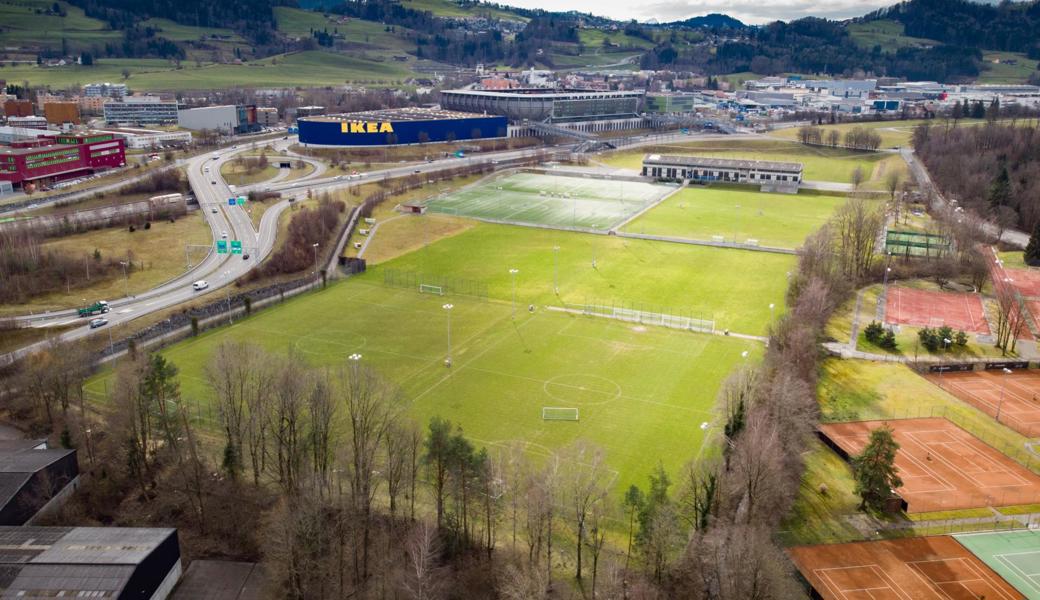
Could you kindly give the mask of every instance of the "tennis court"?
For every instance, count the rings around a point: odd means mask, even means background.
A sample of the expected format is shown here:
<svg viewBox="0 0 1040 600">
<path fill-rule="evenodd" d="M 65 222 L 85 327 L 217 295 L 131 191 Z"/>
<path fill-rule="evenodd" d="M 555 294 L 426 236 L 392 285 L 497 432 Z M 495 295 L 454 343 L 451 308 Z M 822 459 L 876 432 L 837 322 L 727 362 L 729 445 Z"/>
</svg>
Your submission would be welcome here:
<svg viewBox="0 0 1040 600">
<path fill-rule="evenodd" d="M 787 549 L 795 564 L 811 585 L 817 597 L 826 600 L 980 600 L 1024 600 L 1024 596 L 1005 581 L 992 569 L 951 537 L 936 536 L 905 539 L 794 547 Z"/>
<path fill-rule="evenodd" d="M 886 295 L 885 322 L 889 324 L 906 325 L 920 327 L 940 327 L 945 325 L 957 330 L 986 335 L 990 333 L 981 298 L 978 294 L 949 292 L 926 290 L 897 286 L 889 286 Z"/>
<path fill-rule="evenodd" d="M 576 228 L 580 229 L 606 231 L 674 190 L 675 186 L 603 178 L 587 174 L 551 175 L 535 173 L 519 172 L 491 178 L 465 188 L 433 198 L 426 203 L 429 211 L 500 222 Z"/>
<path fill-rule="evenodd" d="M 1040 298 L 1040 270 L 1036 269 L 1006 268 L 1002 269 L 1004 277 L 1010 279 L 1010 283 L 1024 296 L 1030 298 Z M 994 269 L 994 276 L 997 276 L 998 271 Z"/>
<path fill-rule="evenodd" d="M 999 421 L 1026 436 L 1033 437 L 1040 435 L 1040 371 L 1021 369 L 1016 369 L 1006 375 L 1001 369 L 984 371 L 954 372 L 939 374 L 929 373 L 924 377 L 939 385 L 963 401 L 996 418 L 999 410 Z"/>
<path fill-rule="evenodd" d="M 1040 532 L 1029 530 L 1020 531 L 965 534 L 955 535 L 956 540 L 1023 594 L 1028 600 L 1040 600 Z"/>
<path fill-rule="evenodd" d="M 882 426 L 891 427 L 895 441 L 900 445 L 895 462 L 903 485 L 895 491 L 908 503 L 907 513 L 914 513 L 1035 503 L 1040 502 L 1040 478 L 1033 473 L 946 419 L 940 418 L 922 418 L 881 421 L 868 421 L 822 424 L 818 430 L 831 441 L 831 447 L 837 446 L 849 456 L 855 456 L 866 446 L 871 431 Z"/>
</svg>

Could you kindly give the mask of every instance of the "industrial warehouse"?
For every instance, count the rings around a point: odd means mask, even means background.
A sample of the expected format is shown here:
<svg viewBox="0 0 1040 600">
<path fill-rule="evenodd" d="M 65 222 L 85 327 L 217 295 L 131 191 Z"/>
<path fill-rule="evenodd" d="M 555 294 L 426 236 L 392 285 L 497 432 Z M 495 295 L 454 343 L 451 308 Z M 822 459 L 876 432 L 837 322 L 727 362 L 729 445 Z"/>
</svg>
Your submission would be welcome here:
<svg viewBox="0 0 1040 600">
<path fill-rule="evenodd" d="M 775 191 L 796 192 L 802 179 L 803 164 L 797 163 L 757 160 L 726 159 L 694 156 L 664 155 L 652 154 L 643 159 L 642 176 L 663 180 L 730 183 L 752 185 L 759 185 L 763 191 Z"/>
<path fill-rule="evenodd" d="M 339 146 L 374 146 L 500 138 L 508 136 L 508 123 L 506 117 L 424 108 L 401 108 L 368 111 L 337 115 L 306 117 L 298 119 L 299 139 L 304 144 Z"/>
</svg>

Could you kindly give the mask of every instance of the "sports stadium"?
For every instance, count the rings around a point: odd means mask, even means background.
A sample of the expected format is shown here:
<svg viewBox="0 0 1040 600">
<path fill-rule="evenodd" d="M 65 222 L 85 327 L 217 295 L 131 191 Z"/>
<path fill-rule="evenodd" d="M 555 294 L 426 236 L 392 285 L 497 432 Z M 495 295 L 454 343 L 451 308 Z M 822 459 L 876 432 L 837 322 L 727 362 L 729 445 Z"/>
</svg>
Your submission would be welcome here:
<svg viewBox="0 0 1040 600">
<path fill-rule="evenodd" d="M 582 90 L 554 90 L 538 88 L 499 91 L 467 89 L 441 91 L 441 105 L 446 109 L 485 113 L 504 116 L 513 124 L 518 125 L 526 122 L 546 123 L 587 132 L 628 129 L 644 127 L 644 119 L 639 115 L 644 95 L 643 90 L 604 91 Z"/>
<path fill-rule="evenodd" d="M 304 144 L 336 146 L 376 146 L 498 138 L 505 137 L 509 131 L 506 117 L 424 108 L 399 108 L 368 111 L 336 115 L 305 117 L 298 120 L 300 142 Z"/>
</svg>

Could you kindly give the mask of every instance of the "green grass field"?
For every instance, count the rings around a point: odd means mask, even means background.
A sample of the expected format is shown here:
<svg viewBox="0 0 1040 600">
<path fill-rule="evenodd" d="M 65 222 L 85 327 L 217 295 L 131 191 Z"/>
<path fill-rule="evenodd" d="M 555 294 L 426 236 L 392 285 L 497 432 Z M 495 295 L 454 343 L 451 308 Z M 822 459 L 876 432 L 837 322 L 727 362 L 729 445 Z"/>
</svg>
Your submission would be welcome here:
<svg viewBox="0 0 1040 600">
<path fill-rule="evenodd" d="M 63 37 L 70 48 L 88 48 L 93 44 L 103 45 L 107 42 L 115 42 L 122 39 L 120 32 L 111 30 L 103 21 L 87 17 L 82 9 L 63 2 L 58 2 L 66 15 L 36 13 L 39 11 L 47 11 L 55 3 L 49 0 L 5 0 L 0 3 L 0 42 L 6 46 L 20 46 L 24 44 L 40 44 L 53 48 L 60 48 Z"/>
<path fill-rule="evenodd" d="M 984 68 L 979 78 L 979 83 L 1025 83 L 1031 75 L 1036 72 L 1038 61 L 1034 59 L 1030 59 L 1023 53 L 999 52 L 985 52 L 983 56 Z"/>
<path fill-rule="evenodd" d="M 794 141 L 765 139 L 761 140 L 724 140 L 669 144 L 636 151 L 622 151 L 604 155 L 598 160 L 610 166 L 640 171 L 644 155 L 649 154 L 689 154 L 709 157 L 783 161 L 803 163 L 805 180 L 848 183 L 852 181 L 852 173 L 858 167 L 862 169 L 868 184 L 873 181 L 883 182 L 885 173 L 897 162 L 903 162 L 900 157 L 887 153 L 856 152 L 838 148 L 804 146 Z"/>
<path fill-rule="evenodd" d="M 0 77 L 9 81 L 27 81 L 33 85 L 48 85 L 56 87 L 80 85 L 99 80 L 122 81 L 122 69 L 128 69 L 131 77 L 125 82 L 136 90 L 171 91 L 186 89 L 212 89 L 225 88 L 229 81 L 244 87 L 324 86 L 350 81 L 378 82 L 387 85 L 411 76 L 412 72 L 401 64 L 387 60 L 375 60 L 361 56 L 339 54 L 317 51 L 308 51 L 284 55 L 280 55 L 242 64 L 203 64 L 199 66 L 185 61 L 179 69 L 170 61 L 159 59 L 98 59 L 93 66 L 40 67 L 36 65 L 15 65 L 0 68 Z"/>
<path fill-rule="evenodd" d="M 468 230 L 386 263 L 387 269 L 486 282 L 490 297 L 508 301 L 512 298 L 511 268 L 518 269 L 516 294 L 520 306 L 534 305 L 634 304 L 652 312 L 687 314 L 716 321 L 716 328 L 763 336 L 770 317 L 769 303 L 775 303 L 777 316 L 782 312 L 788 271 L 794 270 L 795 256 L 595 235 L 481 223 Z M 554 271 L 558 282 L 559 298 L 553 292 Z M 373 270 L 372 276 L 383 277 L 378 268 Z M 561 248 L 554 260 L 553 246 Z"/>
<path fill-rule="evenodd" d="M 514 322 L 507 302 L 483 302 L 463 297 L 452 298 L 452 369 L 445 368 L 447 316 L 441 307 L 445 298 L 381 286 L 368 276 L 341 283 L 170 348 L 163 353 L 180 368 L 182 395 L 195 414 L 212 420 L 211 394 L 202 373 L 218 345 L 225 340 L 252 341 L 274 352 L 296 351 L 314 365 L 340 365 L 354 352 L 402 389 L 413 416 L 422 423 L 437 415 L 459 423 L 475 444 L 492 446 L 520 440 L 537 456 L 582 437 L 603 447 L 620 486 L 642 482 L 659 460 L 673 473 L 697 452 L 705 434 L 700 425 L 710 419 L 717 386 L 747 350 L 758 356 L 761 346 L 750 341 L 654 328 L 642 328 L 619 322 L 543 311 L 519 313 Z M 543 406 L 579 408 L 579 421 L 542 421 Z M 104 391 L 113 387 L 103 374 L 87 386 L 92 398 L 103 402 Z"/>
<path fill-rule="evenodd" d="M 955 535 L 956 540 L 1011 584 L 1029 600 L 1040 600 L 1040 533 L 1029 530 L 1009 532 L 983 533 Z"/>
<path fill-rule="evenodd" d="M 883 52 L 893 53 L 901 48 L 910 47 L 918 48 L 935 46 L 938 42 L 928 39 L 905 36 L 905 28 L 903 24 L 894 20 L 874 20 L 848 24 L 847 28 L 853 41 L 862 48 L 870 50 L 877 46 L 881 46 Z"/>
<path fill-rule="evenodd" d="M 563 226 L 605 230 L 617 224 L 676 188 L 658 184 L 527 173 L 516 173 L 493 178 L 428 201 L 430 211 L 456 215 L 516 223 Z"/>
<path fill-rule="evenodd" d="M 803 192 L 796 195 L 786 194 L 760 193 L 753 188 L 729 186 L 692 186 L 681 190 L 624 227 L 624 231 L 706 240 L 719 235 L 730 241 L 744 242 L 750 238 L 759 240 L 760 245 L 796 249 L 806 237 L 825 222 L 835 210 L 845 202 L 845 198 Z"/>
<path fill-rule="evenodd" d="M 927 121 L 921 120 L 903 120 L 901 121 L 882 121 L 847 123 L 820 126 L 826 136 L 829 131 L 836 130 L 843 136 L 849 131 L 856 128 L 862 128 L 871 130 L 881 135 L 881 147 L 886 148 L 910 146 L 913 131 L 916 126 Z M 775 138 L 796 141 L 798 134 L 799 127 L 790 127 L 772 131 L 767 134 Z"/>
</svg>

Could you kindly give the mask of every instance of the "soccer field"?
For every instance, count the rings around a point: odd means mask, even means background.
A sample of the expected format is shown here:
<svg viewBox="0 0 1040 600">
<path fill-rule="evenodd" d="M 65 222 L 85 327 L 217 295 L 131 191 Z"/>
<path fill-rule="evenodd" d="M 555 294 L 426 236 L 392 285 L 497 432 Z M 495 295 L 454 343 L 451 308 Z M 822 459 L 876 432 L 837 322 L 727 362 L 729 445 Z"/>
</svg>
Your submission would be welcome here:
<svg viewBox="0 0 1040 600">
<path fill-rule="evenodd" d="M 722 186 L 691 186 L 673 195 L 624 227 L 625 231 L 711 241 L 714 236 L 744 244 L 748 239 L 757 239 L 760 245 L 792 249 L 800 246 L 806 237 L 826 222 L 836 209 L 846 201 L 844 197 L 812 194 L 804 191 L 798 194 L 762 193 L 748 188 L 740 189 Z"/>
<path fill-rule="evenodd" d="M 447 317 L 444 297 L 385 287 L 365 278 L 354 278 L 166 349 L 163 353 L 180 368 L 182 396 L 192 411 L 215 428 L 212 394 L 204 379 L 204 369 L 221 341 L 232 340 L 255 343 L 279 354 L 293 348 L 314 365 L 342 365 L 353 352 L 400 387 L 413 415 L 424 426 L 433 415 L 456 421 L 476 444 L 494 447 L 518 440 L 539 457 L 581 437 L 605 448 L 610 467 L 617 472 L 617 493 L 631 483 L 645 484 L 646 477 L 659 460 L 673 475 L 684 462 L 696 454 L 705 435 L 700 425 L 710 420 L 717 387 L 748 350 L 753 361 L 761 352 L 761 344 L 747 340 L 647 327 L 617 321 L 543 311 L 519 311 L 513 321 L 510 303 L 452 296 L 451 329 L 453 368 L 447 369 L 443 362 L 447 352 Z M 578 408 L 579 421 L 542 421 L 542 407 Z M 92 380 L 87 389 L 92 398 L 100 400 L 113 386 L 108 373 Z"/>
<path fill-rule="evenodd" d="M 674 186 L 639 182 L 607 180 L 598 178 L 530 173 L 514 173 L 492 178 L 462 189 L 430 200 L 427 204 L 430 211 L 510 223 L 572 227 L 586 229 L 607 230 L 673 190 Z"/>
<path fill-rule="evenodd" d="M 634 239 L 620 237 L 481 223 L 471 229 L 370 269 L 365 277 L 383 281 L 383 269 L 436 277 L 448 277 L 481 282 L 493 299 L 512 301 L 514 280 L 509 269 L 515 269 L 516 298 L 520 307 L 568 304 L 625 305 L 652 312 L 686 315 L 716 321 L 716 329 L 764 336 L 771 313 L 768 304 L 775 304 L 776 317 L 783 312 L 787 274 L 795 268 L 796 256 Z M 554 281 L 560 294 L 553 294 Z"/>
</svg>

